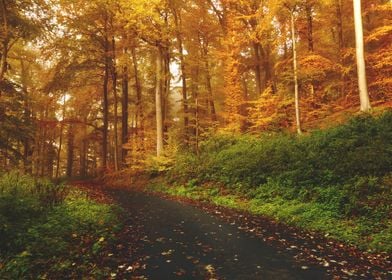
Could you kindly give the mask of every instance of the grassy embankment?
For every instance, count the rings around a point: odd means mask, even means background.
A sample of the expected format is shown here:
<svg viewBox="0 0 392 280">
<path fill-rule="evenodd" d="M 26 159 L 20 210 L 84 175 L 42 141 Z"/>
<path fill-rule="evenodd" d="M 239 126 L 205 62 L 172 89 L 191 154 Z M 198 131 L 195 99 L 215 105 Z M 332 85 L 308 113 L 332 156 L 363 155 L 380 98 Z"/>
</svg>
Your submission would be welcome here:
<svg viewBox="0 0 392 280">
<path fill-rule="evenodd" d="M 363 249 L 392 252 L 392 112 L 388 111 L 377 117 L 367 116 L 356 117 L 344 125 L 314 132 L 300 137 L 284 134 L 253 136 L 243 136 L 223 135 L 212 138 L 202 145 L 199 157 L 191 153 L 178 153 L 174 167 L 166 174 L 164 181 L 151 186 L 153 190 L 161 191 L 171 194 L 206 200 L 219 205 L 246 210 L 256 214 L 268 215 L 278 220 L 307 229 L 318 231 L 344 241 L 358 246 Z"/>
<path fill-rule="evenodd" d="M 15 173 L 11 173 L 0 176 L 0 279 L 55 279 L 59 277 L 78 278 L 85 276 L 101 278 L 110 272 L 98 267 L 95 261 L 106 244 L 114 238 L 114 233 L 120 224 L 117 216 L 119 209 L 107 204 L 98 203 L 88 198 L 86 193 L 76 190 L 70 190 L 66 185 L 55 185 L 49 181 L 43 180 L 35 180 L 29 177 Z"/>
</svg>

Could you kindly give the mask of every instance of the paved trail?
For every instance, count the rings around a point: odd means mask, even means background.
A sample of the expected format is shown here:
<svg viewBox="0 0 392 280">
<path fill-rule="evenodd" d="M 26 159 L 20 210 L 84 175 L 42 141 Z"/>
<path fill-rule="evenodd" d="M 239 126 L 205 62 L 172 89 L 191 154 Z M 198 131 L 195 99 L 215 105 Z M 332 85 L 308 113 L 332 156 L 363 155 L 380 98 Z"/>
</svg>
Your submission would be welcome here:
<svg viewBox="0 0 392 280">
<path fill-rule="evenodd" d="M 111 195 L 127 212 L 126 225 L 130 232 L 136 231 L 140 233 L 138 244 L 138 253 L 143 269 L 139 269 L 136 273 L 150 279 L 237 279 L 241 280 L 252 279 L 276 279 L 280 280 L 289 279 L 326 279 L 324 272 L 316 269 L 303 269 L 294 263 L 289 256 L 278 252 L 260 240 L 239 230 L 236 224 L 229 224 L 197 208 L 184 204 L 137 192 L 123 191 L 111 191 Z"/>
</svg>

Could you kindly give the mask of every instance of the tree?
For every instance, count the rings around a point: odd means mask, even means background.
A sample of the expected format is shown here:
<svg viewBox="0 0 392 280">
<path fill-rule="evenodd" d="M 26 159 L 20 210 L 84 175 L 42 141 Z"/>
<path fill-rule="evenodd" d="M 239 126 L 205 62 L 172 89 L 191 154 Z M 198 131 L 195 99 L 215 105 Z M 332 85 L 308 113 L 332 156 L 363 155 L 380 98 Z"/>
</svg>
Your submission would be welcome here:
<svg viewBox="0 0 392 280">
<path fill-rule="evenodd" d="M 299 98 L 298 82 L 297 53 L 296 43 L 295 24 L 295 13 L 296 7 L 295 5 L 292 7 L 290 7 L 291 27 L 292 44 L 293 60 L 293 68 L 294 88 L 294 92 L 296 121 L 296 125 L 297 133 L 300 134 L 302 133 L 300 117 Z"/>
<path fill-rule="evenodd" d="M 364 53 L 363 28 L 362 23 L 362 19 L 361 0 L 353 0 L 354 11 L 355 29 L 356 52 L 357 64 L 357 69 L 358 83 L 360 99 L 360 107 L 361 111 L 365 112 L 369 112 L 371 108 L 370 103 L 367 85 L 366 74 L 366 69 Z"/>
</svg>

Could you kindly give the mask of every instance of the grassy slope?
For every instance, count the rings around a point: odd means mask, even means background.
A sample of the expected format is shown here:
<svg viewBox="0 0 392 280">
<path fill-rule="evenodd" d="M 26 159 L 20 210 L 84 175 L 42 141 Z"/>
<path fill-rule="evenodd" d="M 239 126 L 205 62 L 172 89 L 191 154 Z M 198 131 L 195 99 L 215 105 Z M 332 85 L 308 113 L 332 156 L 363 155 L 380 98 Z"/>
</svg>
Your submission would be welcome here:
<svg viewBox="0 0 392 280">
<path fill-rule="evenodd" d="M 118 209 L 110 205 L 96 202 L 89 199 L 85 193 L 78 190 L 69 190 L 66 186 L 60 185 L 56 186 L 48 181 L 36 181 L 29 177 L 14 172 L 0 177 L 0 263 L 0 279 L 6 279 L 49 278 L 54 279 L 59 277 L 80 278 L 86 276 L 102 277 L 109 272 L 97 266 L 95 261 L 108 241 L 114 237 L 114 232 L 119 228 Z"/>
<path fill-rule="evenodd" d="M 221 136 L 215 137 L 204 143 L 200 157 L 187 153 L 179 154 L 174 167 L 167 175 L 163 184 L 154 184 L 153 189 L 173 194 L 208 200 L 219 205 L 247 210 L 253 213 L 267 215 L 288 223 L 308 229 L 320 231 L 336 238 L 356 245 L 364 249 L 392 252 L 392 223 L 391 216 L 392 194 L 392 112 L 386 112 L 376 117 L 366 116 L 359 116 L 344 125 L 315 132 L 309 135 L 299 138 L 287 135 L 260 136 Z"/>
</svg>

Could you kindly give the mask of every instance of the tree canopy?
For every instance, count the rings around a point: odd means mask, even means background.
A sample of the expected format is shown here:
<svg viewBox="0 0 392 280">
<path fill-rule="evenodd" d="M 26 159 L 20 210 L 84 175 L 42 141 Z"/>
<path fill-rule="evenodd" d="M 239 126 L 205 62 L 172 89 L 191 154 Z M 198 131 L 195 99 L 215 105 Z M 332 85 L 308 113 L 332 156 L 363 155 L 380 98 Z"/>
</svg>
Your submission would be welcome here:
<svg viewBox="0 0 392 280">
<path fill-rule="evenodd" d="M 164 164 L 167 156 L 179 149 L 188 149 L 198 154 L 201 141 L 218 132 L 251 133 L 286 131 L 308 132 L 328 117 L 343 111 L 369 110 L 370 106 L 364 107 L 363 94 L 367 95 L 373 107 L 391 105 L 392 75 L 392 17 L 390 1 L 382 0 L 361 1 L 352 0 L 289 0 L 285 1 L 237 0 L 93 0 L 2 0 L 0 5 L 0 165 L 2 169 L 22 168 L 26 173 L 51 177 L 96 175 L 107 171 L 138 170 L 154 158 Z"/>
</svg>

